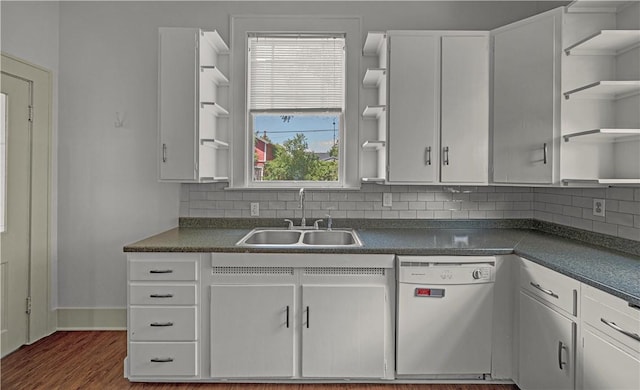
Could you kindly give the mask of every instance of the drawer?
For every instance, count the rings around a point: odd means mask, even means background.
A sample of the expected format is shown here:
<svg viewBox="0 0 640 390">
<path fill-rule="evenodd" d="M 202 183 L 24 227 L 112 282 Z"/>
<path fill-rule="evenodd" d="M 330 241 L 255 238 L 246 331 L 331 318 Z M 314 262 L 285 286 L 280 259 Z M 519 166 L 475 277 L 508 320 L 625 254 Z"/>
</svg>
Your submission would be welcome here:
<svg viewBox="0 0 640 390">
<path fill-rule="evenodd" d="M 132 259 L 129 263 L 129 280 L 136 281 L 196 281 L 198 276 L 197 267 L 198 262 L 195 260 L 174 260 L 170 259 L 162 260 L 144 260 Z"/>
<path fill-rule="evenodd" d="M 158 284 L 131 284 L 129 287 L 129 301 L 130 305 L 197 305 L 197 287 L 193 284 L 174 285 Z"/>
<path fill-rule="evenodd" d="M 129 344 L 129 372 L 130 376 L 151 376 L 155 377 L 186 376 L 198 376 L 197 342 L 171 343 L 147 343 L 135 342 Z"/>
<path fill-rule="evenodd" d="M 544 301 L 548 302 L 574 316 L 577 315 L 578 292 L 580 291 L 580 282 L 567 276 L 561 274 L 538 264 L 523 259 L 521 264 L 520 273 L 520 284 L 521 288 L 526 290 L 533 295 Z"/>
<path fill-rule="evenodd" d="M 595 328 L 624 345 L 640 353 L 640 309 L 630 307 L 626 301 L 607 293 L 587 285 L 583 285 L 582 296 L 582 311 L 581 315 L 583 322 Z"/>
<path fill-rule="evenodd" d="M 191 341 L 197 339 L 197 313 L 195 307 L 130 307 L 129 326 L 128 325 L 130 341 Z"/>
</svg>

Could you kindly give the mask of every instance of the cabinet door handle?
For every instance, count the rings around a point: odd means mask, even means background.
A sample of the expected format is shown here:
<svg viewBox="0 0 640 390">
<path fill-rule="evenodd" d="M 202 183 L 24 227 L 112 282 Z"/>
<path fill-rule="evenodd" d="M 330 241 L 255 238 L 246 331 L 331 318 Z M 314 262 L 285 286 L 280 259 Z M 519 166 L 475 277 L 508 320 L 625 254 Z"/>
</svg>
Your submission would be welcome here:
<svg viewBox="0 0 640 390">
<path fill-rule="evenodd" d="M 607 320 L 603 318 L 601 318 L 601 322 L 602 322 L 620 333 L 621 333 L 637 341 L 640 341 L 640 335 L 627 331 L 623 329 L 613 322 Z"/>
<path fill-rule="evenodd" d="M 568 362 L 563 361 L 562 357 L 563 353 L 561 352 L 567 348 L 563 343 L 562 341 L 559 341 L 558 348 L 558 359 L 559 369 L 562 370 L 564 369 L 564 365 L 568 364 L 566 363 Z"/>
<path fill-rule="evenodd" d="M 430 146 L 425 148 L 425 164 L 427 165 L 431 165 L 431 148 Z"/>
<path fill-rule="evenodd" d="M 162 162 L 165 163 L 166 163 L 167 159 L 166 152 L 167 151 L 167 147 L 165 143 L 163 143 L 162 146 Z"/>
<path fill-rule="evenodd" d="M 560 297 L 551 290 L 545 289 L 540 286 L 541 285 L 533 282 L 530 282 L 530 285 L 546 294 L 551 296 L 555 298 L 559 298 Z"/>
<path fill-rule="evenodd" d="M 174 323 L 172 322 L 166 322 L 162 323 L 154 322 L 149 324 L 151 325 L 149 326 L 154 327 L 170 327 L 174 325 Z"/>
<path fill-rule="evenodd" d="M 148 272 L 151 274 L 164 274 L 173 273 L 173 270 L 171 269 L 153 269 Z"/>
<path fill-rule="evenodd" d="M 547 158 L 548 150 L 547 143 L 544 143 L 543 146 L 543 164 L 547 164 Z"/>
<path fill-rule="evenodd" d="M 443 165 L 449 165 L 449 148 L 450 147 L 447 146 L 443 147 Z"/>
<path fill-rule="evenodd" d="M 310 313 L 309 313 L 310 311 L 309 306 L 306 306 L 306 328 L 309 328 L 309 323 Z"/>
<path fill-rule="evenodd" d="M 171 294 L 150 294 L 150 298 L 171 298 L 175 295 Z"/>
<path fill-rule="evenodd" d="M 290 307 L 288 306 L 286 306 L 286 328 L 289 328 L 290 326 L 290 322 L 289 318 L 290 312 Z"/>
<path fill-rule="evenodd" d="M 170 357 L 165 357 L 167 358 L 152 358 L 151 357 L 150 362 L 161 363 L 166 363 L 173 362 L 174 360 L 174 359 Z"/>
</svg>

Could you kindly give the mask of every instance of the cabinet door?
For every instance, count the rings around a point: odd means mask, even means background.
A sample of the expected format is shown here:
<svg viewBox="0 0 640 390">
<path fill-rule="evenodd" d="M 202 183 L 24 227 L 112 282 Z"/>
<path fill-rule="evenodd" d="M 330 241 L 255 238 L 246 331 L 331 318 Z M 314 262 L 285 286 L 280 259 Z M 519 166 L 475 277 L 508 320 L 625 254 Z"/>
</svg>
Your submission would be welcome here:
<svg viewBox="0 0 640 390">
<path fill-rule="evenodd" d="M 294 377 L 294 285 L 211 285 L 211 377 L 232 378 L 273 377 Z"/>
<path fill-rule="evenodd" d="M 343 378 L 383 378 L 385 373 L 385 360 L 384 355 L 385 335 L 384 328 L 385 286 L 364 286 L 342 285 L 338 286 L 318 285 L 303 285 L 302 290 L 303 307 L 302 334 L 302 377 Z"/>
<path fill-rule="evenodd" d="M 518 386 L 524 390 L 573 389 L 575 368 L 574 357 L 574 322 L 525 294 L 520 292 L 520 334 L 519 357 L 519 379 Z"/>
<path fill-rule="evenodd" d="M 431 183 L 437 180 L 436 173 L 439 149 L 436 143 L 439 86 L 438 79 L 438 64 L 437 59 L 438 37 L 427 35 L 390 35 L 389 73 L 388 146 L 389 182 Z"/>
<path fill-rule="evenodd" d="M 196 157 L 196 72 L 198 65 L 196 42 L 198 35 L 198 30 L 189 28 L 159 28 L 159 100 L 158 104 L 159 116 L 159 148 L 160 180 L 193 180 L 197 179 L 195 167 Z"/>
<path fill-rule="evenodd" d="M 499 32 L 494 35 L 493 104 L 493 178 L 495 182 L 514 183 L 551 183 L 553 179 L 552 161 L 554 134 L 556 130 L 557 112 L 554 110 L 559 93 L 557 86 L 556 73 L 558 51 L 556 44 L 556 25 L 554 16 L 548 16 L 523 23 Z"/>
<path fill-rule="evenodd" d="M 482 183 L 488 181 L 488 161 L 489 83 L 488 36 L 443 36 L 442 40 L 441 77 L 441 182 Z"/>
<path fill-rule="evenodd" d="M 605 340 L 589 327 L 585 326 L 583 334 L 582 377 L 583 389 L 588 390 L 633 390 L 640 389 L 640 356 L 636 353 L 635 357 L 617 347 L 610 342 Z"/>
</svg>

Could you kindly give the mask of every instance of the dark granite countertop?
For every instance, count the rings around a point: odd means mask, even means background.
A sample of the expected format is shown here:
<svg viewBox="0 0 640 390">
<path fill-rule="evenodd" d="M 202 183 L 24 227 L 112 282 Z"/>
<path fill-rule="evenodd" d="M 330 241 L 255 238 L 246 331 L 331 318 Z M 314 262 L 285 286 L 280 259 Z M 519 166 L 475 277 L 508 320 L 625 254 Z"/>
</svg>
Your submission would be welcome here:
<svg viewBox="0 0 640 390">
<path fill-rule="evenodd" d="M 636 305 L 640 305 L 640 256 L 635 254 L 640 248 L 640 242 L 626 240 L 622 242 L 623 252 L 577 240 L 581 238 L 580 233 L 570 232 L 566 234 L 559 232 L 557 226 L 553 226 L 552 233 L 543 232 L 539 225 L 514 223 L 513 227 L 470 224 L 460 222 L 456 224 L 443 224 L 436 227 L 424 226 L 396 227 L 402 226 L 390 222 L 391 228 L 362 223 L 356 230 L 364 246 L 357 248 L 256 248 L 238 247 L 234 244 L 251 230 L 251 226 L 197 227 L 178 227 L 124 247 L 124 252 L 228 252 L 345 253 L 387 253 L 401 255 L 490 255 L 515 254 L 610 293 Z M 610 240 L 606 238 L 599 240 L 589 237 L 591 242 L 611 244 Z M 458 228 L 465 225 L 471 228 Z"/>
</svg>

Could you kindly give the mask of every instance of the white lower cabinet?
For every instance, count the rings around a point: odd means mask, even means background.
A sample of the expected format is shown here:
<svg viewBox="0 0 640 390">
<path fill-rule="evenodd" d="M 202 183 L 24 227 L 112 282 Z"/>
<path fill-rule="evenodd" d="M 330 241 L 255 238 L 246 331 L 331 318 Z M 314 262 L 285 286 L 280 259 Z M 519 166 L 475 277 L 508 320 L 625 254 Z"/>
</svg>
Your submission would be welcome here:
<svg viewBox="0 0 640 390">
<path fill-rule="evenodd" d="M 125 376 L 132 380 L 147 380 L 155 378 L 174 380 L 196 379 L 199 374 L 199 318 L 197 289 L 199 277 L 198 272 L 200 255 L 179 253 L 174 254 L 164 253 L 136 253 L 128 255 L 128 353 Z"/>
<path fill-rule="evenodd" d="M 385 286 L 336 285 L 302 285 L 303 318 L 302 325 L 302 377 L 329 378 L 353 377 L 360 378 L 383 378 L 385 373 Z"/>
<path fill-rule="evenodd" d="M 519 361 L 519 379 L 518 386 L 524 390 L 574 389 L 575 361 L 574 338 L 576 323 L 572 320 L 559 313 L 523 292 L 520 292 L 520 328 Z"/>
<path fill-rule="evenodd" d="M 635 390 L 640 389 L 640 308 L 629 304 L 623 300 L 589 286 L 583 285 L 582 290 L 582 341 L 580 345 L 581 359 L 579 383 L 581 388 L 587 390 Z"/>
<path fill-rule="evenodd" d="M 273 377 L 291 377 L 295 376 L 294 355 L 294 320 L 293 316 L 295 285 L 211 285 L 211 373 L 213 377 L 232 378 Z"/>
</svg>

